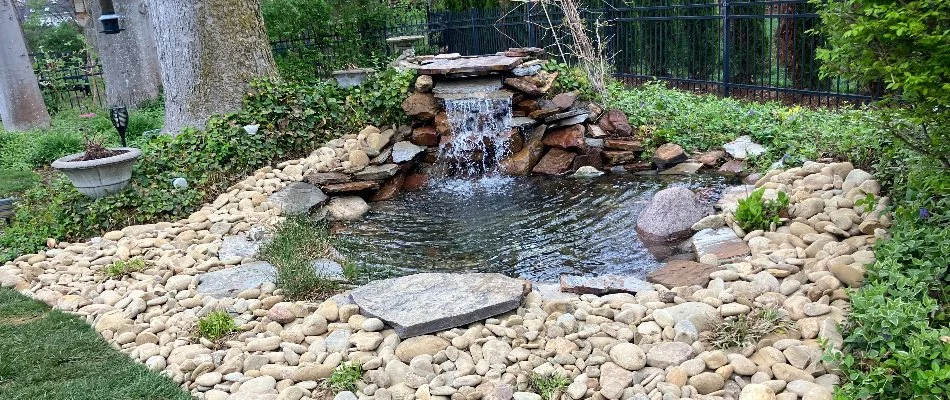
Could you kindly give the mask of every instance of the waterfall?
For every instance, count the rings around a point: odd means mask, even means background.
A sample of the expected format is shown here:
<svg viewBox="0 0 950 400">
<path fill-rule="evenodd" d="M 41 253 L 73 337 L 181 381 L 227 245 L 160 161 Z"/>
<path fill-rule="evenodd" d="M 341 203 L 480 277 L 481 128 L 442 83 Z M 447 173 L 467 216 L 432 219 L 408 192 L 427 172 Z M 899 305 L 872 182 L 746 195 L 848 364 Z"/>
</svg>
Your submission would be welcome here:
<svg viewBox="0 0 950 400">
<path fill-rule="evenodd" d="M 494 175 L 501 160 L 508 154 L 511 129 L 512 107 L 510 98 L 495 99 L 477 98 L 466 98 L 462 99 L 445 99 L 445 109 L 453 136 L 443 139 L 438 152 L 438 165 L 443 175 L 451 177 L 469 178 Z"/>
</svg>

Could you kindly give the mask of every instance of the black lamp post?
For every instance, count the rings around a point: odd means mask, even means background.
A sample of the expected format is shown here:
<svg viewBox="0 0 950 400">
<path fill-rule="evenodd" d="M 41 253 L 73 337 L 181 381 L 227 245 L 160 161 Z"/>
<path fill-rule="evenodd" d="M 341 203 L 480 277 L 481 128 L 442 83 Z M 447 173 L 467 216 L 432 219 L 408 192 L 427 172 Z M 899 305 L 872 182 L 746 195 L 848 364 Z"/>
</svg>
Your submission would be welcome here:
<svg viewBox="0 0 950 400">
<path fill-rule="evenodd" d="M 102 24 L 103 29 L 100 33 L 107 34 L 117 34 L 124 30 L 120 28 L 120 20 L 119 15 L 116 14 L 114 5 L 112 0 L 99 0 L 101 12 L 99 20 Z"/>
<path fill-rule="evenodd" d="M 119 106 L 112 107 L 110 111 L 111 121 L 113 125 L 119 133 L 122 147 L 126 147 L 126 134 L 128 122 L 128 112 L 127 108 Z"/>
</svg>

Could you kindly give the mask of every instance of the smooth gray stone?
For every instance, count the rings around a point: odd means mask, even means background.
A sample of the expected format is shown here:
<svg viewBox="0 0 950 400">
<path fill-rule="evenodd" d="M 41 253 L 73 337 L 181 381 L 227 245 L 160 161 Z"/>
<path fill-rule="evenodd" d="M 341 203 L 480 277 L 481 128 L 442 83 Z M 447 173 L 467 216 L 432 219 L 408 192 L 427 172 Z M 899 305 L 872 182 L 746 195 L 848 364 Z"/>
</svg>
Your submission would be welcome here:
<svg viewBox="0 0 950 400">
<path fill-rule="evenodd" d="M 232 235 L 223 237 L 223 242 L 218 253 L 218 258 L 223 260 L 235 257 L 248 258 L 256 258 L 260 248 L 265 243 L 262 241 L 247 240 L 249 239 L 243 235 Z"/>
<path fill-rule="evenodd" d="M 636 230 L 644 240 L 654 242 L 675 241 L 687 238 L 692 235 L 692 225 L 711 213 L 712 207 L 702 203 L 692 191 L 683 187 L 670 187 L 656 193 L 650 203 L 640 214 L 637 219 Z"/>
<path fill-rule="evenodd" d="M 423 273 L 374 282 L 353 290 L 350 295 L 366 316 L 379 318 L 394 328 L 401 339 L 449 329 L 478 321 L 516 309 L 520 304 L 525 290 L 525 281 L 491 273 L 472 273 L 462 274 L 440 273 Z"/>
<path fill-rule="evenodd" d="M 323 193 L 320 189 L 313 185 L 301 182 L 295 182 L 270 196 L 268 200 L 273 203 L 279 206 L 283 214 L 306 214 L 314 207 L 322 204 L 328 200 L 328 196 Z"/>
<path fill-rule="evenodd" d="M 245 290 L 256 288 L 267 282 L 273 282 L 277 272 L 275 267 L 267 262 L 260 261 L 241 265 L 199 275 L 199 284 L 197 290 L 199 294 L 217 297 L 232 297 Z"/>
</svg>

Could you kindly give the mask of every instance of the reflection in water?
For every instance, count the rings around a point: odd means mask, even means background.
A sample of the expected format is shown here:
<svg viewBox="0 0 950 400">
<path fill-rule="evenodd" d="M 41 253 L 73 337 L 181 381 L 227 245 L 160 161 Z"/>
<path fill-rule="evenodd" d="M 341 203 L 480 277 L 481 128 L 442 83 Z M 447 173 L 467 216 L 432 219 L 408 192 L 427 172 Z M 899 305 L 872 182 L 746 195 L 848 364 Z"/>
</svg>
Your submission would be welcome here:
<svg viewBox="0 0 950 400">
<path fill-rule="evenodd" d="M 723 186 L 724 178 L 702 174 L 690 177 L 656 177 L 606 175 L 592 180 L 532 177 L 524 178 L 489 177 L 473 180 L 438 179 L 422 192 L 404 193 L 394 200 L 376 203 L 364 219 L 339 227 L 348 255 L 364 267 L 393 269 L 400 273 L 420 271 L 462 271 L 497 272 L 539 281 L 555 281 L 563 273 L 594 275 L 609 273 L 642 276 L 660 265 L 645 247 L 635 232 L 636 218 L 657 190 L 674 185 L 697 189 Z"/>
</svg>

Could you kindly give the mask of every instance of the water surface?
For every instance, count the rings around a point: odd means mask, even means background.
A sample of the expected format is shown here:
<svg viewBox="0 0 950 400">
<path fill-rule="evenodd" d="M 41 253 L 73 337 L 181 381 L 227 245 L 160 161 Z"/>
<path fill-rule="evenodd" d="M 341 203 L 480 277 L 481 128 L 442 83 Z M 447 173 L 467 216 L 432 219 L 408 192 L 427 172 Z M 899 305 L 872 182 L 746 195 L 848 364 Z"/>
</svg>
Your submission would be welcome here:
<svg viewBox="0 0 950 400">
<path fill-rule="evenodd" d="M 704 193 L 716 192 L 723 186 L 725 179 L 714 175 L 664 177 L 608 174 L 594 179 L 579 180 L 567 178 L 535 177 L 514 178 L 488 177 L 476 180 L 446 179 L 432 181 L 424 191 L 404 193 L 394 200 L 374 203 L 372 210 L 361 220 L 338 226 L 348 256 L 365 268 L 394 271 L 398 274 L 421 271 L 458 272 L 497 272 L 539 281 L 556 281 L 561 274 L 597 275 L 602 274 L 622 274 L 642 277 L 659 266 L 660 262 L 642 243 L 634 229 L 637 217 L 656 192 L 668 186 L 684 186 L 694 190 L 706 189 Z"/>
</svg>

